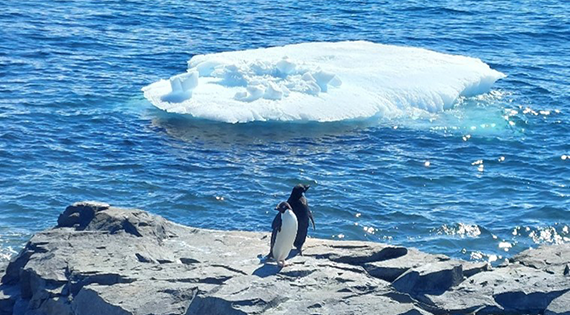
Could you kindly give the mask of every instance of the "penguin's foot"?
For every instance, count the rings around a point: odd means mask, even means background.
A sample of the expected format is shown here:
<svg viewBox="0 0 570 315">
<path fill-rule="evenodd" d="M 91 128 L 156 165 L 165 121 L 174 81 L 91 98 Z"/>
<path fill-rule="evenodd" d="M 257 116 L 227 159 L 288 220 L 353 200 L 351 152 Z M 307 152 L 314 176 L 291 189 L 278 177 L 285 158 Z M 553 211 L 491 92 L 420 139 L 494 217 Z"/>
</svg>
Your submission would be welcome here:
<svg viewBox="0 0 570 315">
<path fill-rule="evenodd" d="M 277 262 L 277 266 L 281 267 L 282 268 L 286 267 L 289 265 L 284 261 L 286 260 L 282 260 Z"/>
<path fill-rule="evenodd" d="M 298 254 L 299 256 L 303 256 L 302 249 L 301 248 L 297 248 Z"/>
</svg>

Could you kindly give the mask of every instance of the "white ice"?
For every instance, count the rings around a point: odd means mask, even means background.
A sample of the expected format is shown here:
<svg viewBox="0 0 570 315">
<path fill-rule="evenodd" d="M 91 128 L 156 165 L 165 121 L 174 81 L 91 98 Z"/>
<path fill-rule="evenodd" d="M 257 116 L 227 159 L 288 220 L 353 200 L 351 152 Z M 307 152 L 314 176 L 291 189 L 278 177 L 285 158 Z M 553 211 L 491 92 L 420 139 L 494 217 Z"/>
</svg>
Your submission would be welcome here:
<svg viewBox="0 0 570 315">
<path fill-rule="evenodd" d="M 145 97 L 157 107 L 168 112 L 187 114 L 201 118 L 232 123 L 259 121 L 318 121 L 322 122 L 369 118 L 375 116 L 396 116 L 411 110 L 424 110 L 430 112 L 438 112 L 452 107 L 460 96 L 471 96 L 488 92 L 493 84 L 506 75 L 492 69 L 479 59 L 462 56 L 444 54 L 419 48 L 385 45 L 362 41 L 332 43 L 326 42 L 307 43 L 278 47 L 193 56 L 189 61 L 187 73 L 176 75 L 167 80 L 161 80 L 143 88 Z"/>
</svg>

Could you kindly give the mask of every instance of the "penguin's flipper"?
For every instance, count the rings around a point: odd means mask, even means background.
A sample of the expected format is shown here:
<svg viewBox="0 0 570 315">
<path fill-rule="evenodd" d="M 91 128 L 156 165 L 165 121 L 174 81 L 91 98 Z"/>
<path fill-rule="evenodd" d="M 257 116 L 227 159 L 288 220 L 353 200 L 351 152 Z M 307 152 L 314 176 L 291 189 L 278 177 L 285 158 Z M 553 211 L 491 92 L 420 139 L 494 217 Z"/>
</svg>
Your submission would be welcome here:
<svg viewBox="0 0 570 315">
<path fill-rule="evenodd" d="M 274 219 L 272 223 L 272 231 L 270 247 L 270 251 L 268 255 L 268 257 L 272 257 L 273 253 L 272 254 L 274 244 L 275 244 L 276 239 L 277 235 L 281 230 L 282 222 L 281 215 L 279 212 Z"/>
<path fill-rule="evenodd" d="M 274 232 L 277 228 L 278 233 L 279 232 L 281 231 L 282 222 L 281 215 L 279 212 L 275 217 L 272 223 L 272 229 Z"/>
<path fill-rule="evenodd" d="M 313 227 L 314 231 L 316 229 L 315 227 L 315 223 L 312 212 L 309 209 L 308 211 L 309 219 L 311 220 Z"/>
</svg>

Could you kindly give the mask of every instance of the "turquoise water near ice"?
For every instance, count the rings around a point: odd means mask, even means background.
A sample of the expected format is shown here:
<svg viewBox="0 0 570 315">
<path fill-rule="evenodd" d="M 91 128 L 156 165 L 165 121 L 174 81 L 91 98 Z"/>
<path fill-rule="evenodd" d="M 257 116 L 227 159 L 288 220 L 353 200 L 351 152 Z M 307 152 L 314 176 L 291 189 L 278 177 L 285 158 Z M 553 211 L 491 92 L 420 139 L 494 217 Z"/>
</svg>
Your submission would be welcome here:
<svg viewBox="0 0 570 315">
<path fill-rule="evenodd" d="M 570 242 L 570 156 L 570 109 L 570 1 L 371 1 L 367 2 L 203 1 L 8 1 L 0 2 L 0 242 L 0 260 L 10 259 L 33 233 L 54 225 L 58 215 L 67 205 L 80 200 L 99 200 L 118 206 L 141 208 L 181 223 L 206 228 L 269 231 L 275 204 L 286 199 L 293 185 L 300 182 L 311 184 L 307 197 L 314 212 L 318 230 L 309 232 L 312 237 L 388 242 L 466 259 L 499 260 L 540 244 Z M 316 41 L 365 40 L 385 44 L 411 46 L 479 58 L 508 77 L 497 82 L 490 94 L 462 99 L 454 108 L 438 114 L 418 113 L 391 119 L 330 123 L 255 123 L 234 125 L 195 119 L 158 110 L 142 97 L 141 87 L 183 71 L 192 55 Z"/>
</svg>

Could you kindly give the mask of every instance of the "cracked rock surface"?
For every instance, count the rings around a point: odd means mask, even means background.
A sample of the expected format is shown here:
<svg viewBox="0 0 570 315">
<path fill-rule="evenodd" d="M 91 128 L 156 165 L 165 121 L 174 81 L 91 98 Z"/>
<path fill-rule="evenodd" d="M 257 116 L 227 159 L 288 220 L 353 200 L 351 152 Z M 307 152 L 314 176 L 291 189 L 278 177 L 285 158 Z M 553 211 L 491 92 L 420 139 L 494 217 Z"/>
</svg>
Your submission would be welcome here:
<svg viewBox="0 0 570 315">
<path fill-rule="evenodd" d="M 514 257 L 510 265 L 492 268 L 486 264 L 454 260 L 442 255 L 427 254 L 414 249 L 367 242 L 308 239 L 302 256 L 290 255 L 287 268 L 279 269 L 273 261 L 264 261 L 261 257 L 268 252 L 269 233 L 206 230 L 182 226 L 141 210 L 116 208 L 103 203 L 81 202 L 68 207 L 60 216 L 56 227 L 36 234 L 17 257 L 6 266 L 0 266 L 0 315 L 74 315 L 211 314 L 395 314 L 570 314 L 570 244 L 554 245 L 526 251 Z"/>
</svg>

